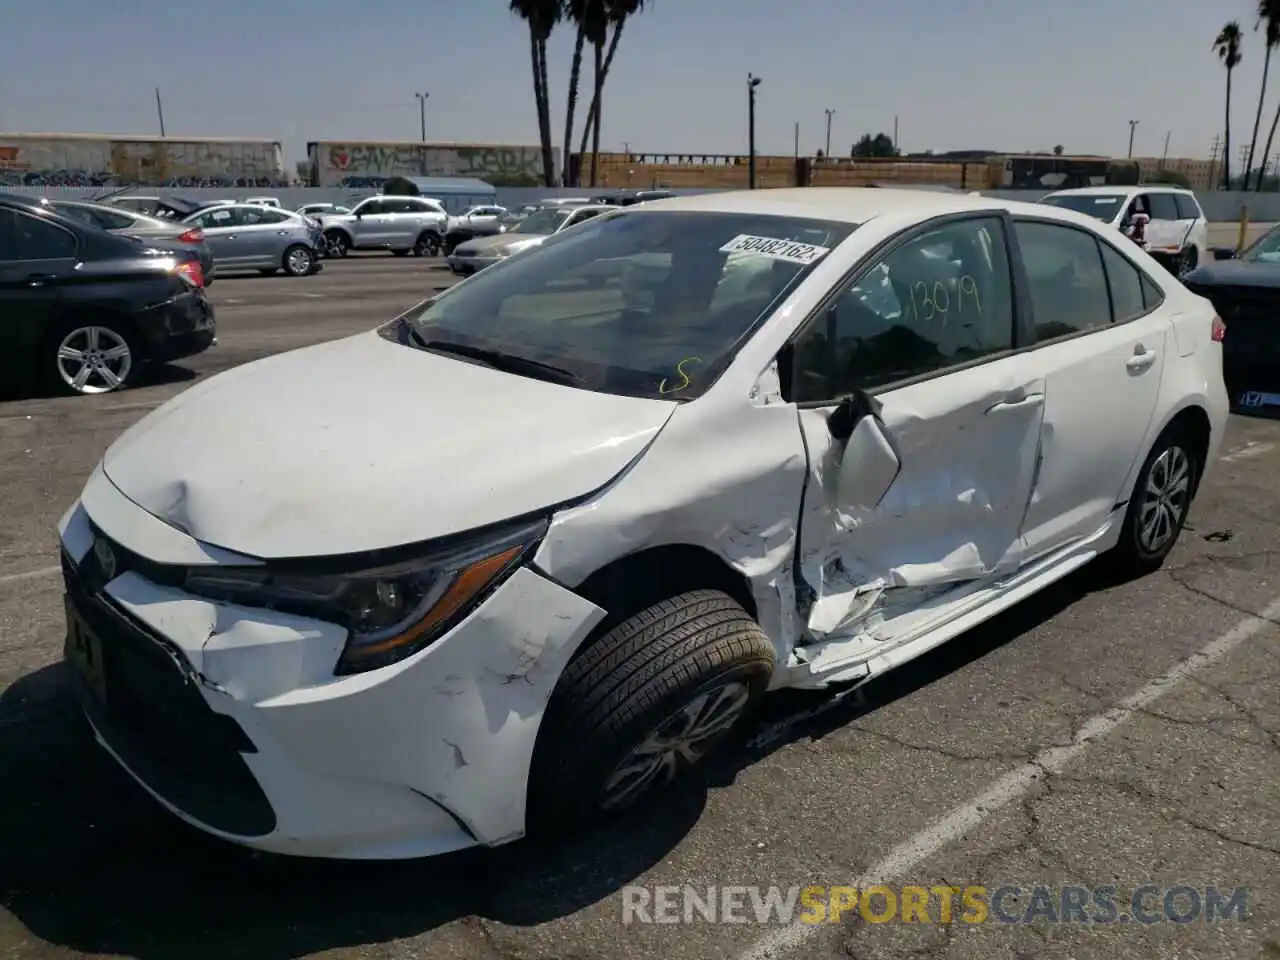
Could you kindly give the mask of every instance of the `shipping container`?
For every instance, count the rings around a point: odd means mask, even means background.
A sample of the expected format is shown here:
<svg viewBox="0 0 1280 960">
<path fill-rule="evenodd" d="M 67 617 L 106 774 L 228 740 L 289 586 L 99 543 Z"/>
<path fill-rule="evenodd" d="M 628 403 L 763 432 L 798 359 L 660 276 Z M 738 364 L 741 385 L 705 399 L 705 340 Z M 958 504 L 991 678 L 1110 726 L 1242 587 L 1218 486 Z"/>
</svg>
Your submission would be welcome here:
<svg viewBox="0 0 1280 960">
<path fill-rule="evenodd" d="M 135 137 L 87 134 L 0 134 L 0 185 L 112 187 L 138 185 L 173 187 L 267 187 L 287 184 L 281 145 L 277 140 L 177 137 Z"/>
<path fill-rule="evenodd" d="M 543 183 L 542 149 L 536 145 L 513 145 L 323 140 L 308 143 L 308 159 L 311 169 L 311 185 L 321 187 L 345 187 L 355 189 L 377 189 L 391 177 L 462 177 L 482 180 L 494 186 L 537 186 Z M 555 171 L 559 174 L 559 149 L 553 152 Z"/>
</svg>

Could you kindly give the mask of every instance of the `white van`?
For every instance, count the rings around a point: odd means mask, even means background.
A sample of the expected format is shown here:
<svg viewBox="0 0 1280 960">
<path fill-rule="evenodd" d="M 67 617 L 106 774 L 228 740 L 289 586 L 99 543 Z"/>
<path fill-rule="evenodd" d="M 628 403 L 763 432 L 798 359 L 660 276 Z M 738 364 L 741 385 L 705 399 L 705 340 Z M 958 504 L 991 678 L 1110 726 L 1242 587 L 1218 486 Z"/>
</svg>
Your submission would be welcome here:
<svg viewBox="0 0 1280 960">
<path fill-rule="evenodd" d="M 1145 228 L 1145 249 L 1180 278 L 1200 264 L 1212 261 L 1213 257 L 1209 242 L 1208 221 L 1191 190 L 1166 185 L 1146 184 L 1135 186 L 1104 186 L 1062 190 L 1043 197 L 1040 202 L 1074 210 L 1096 218 L 1124 231 L 1135 214 L 1146 213 L 1150 219 Z"/>
</svg>

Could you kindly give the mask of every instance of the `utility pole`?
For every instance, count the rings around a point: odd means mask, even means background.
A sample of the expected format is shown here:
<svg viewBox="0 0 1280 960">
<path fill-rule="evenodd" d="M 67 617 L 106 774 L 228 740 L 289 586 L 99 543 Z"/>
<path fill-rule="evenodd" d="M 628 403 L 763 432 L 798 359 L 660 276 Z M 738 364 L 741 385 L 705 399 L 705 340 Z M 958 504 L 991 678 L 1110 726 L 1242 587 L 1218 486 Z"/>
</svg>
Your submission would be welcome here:
<svg viewBox="0 0 1280 960">
<path fill-rule="evenodd" d="M 418 100 L 420 109 L 420 139 L 422 143 L 426 143 L 425 112 L 425 106 L 430 94 L 425 92 L 415 92 L 414 96 Z"/>
<path fill-rule="evenodd" d="M 833 109 L 825 109 L 826 119 L 826 127 L 825 156 L 829 158 L 831 153 L 831 139 L 832 119 L 836 111 Z"/>
<path fill-rule="evenodd" d="M 1128 158 L 1132 159 L 1133 153 L 1134 139 L 1136 128 L 1140 121 L 1133 119 L 1128 120 L 1129 126 Z"/>
<path fill-rule="evenodd" d="M 799 156 L 800 134 L 800 124 L 797 120 L 795 124 L 794 137 L 794 156 L 797 161 Z"/>
<path fill-rule="evenodd" d="M 1208 189 L 1213 190 L 1223 186 L 1217 174 L 1217 164 L 1222 157 L 1223 149 L 1221 135 L 1215 134 L 1210 146 L 1208 181 Z M 1224 176 L 1229 174 L 1224 163 Z"/>
<path fill-rule="evenodd" d="M 761 79 L 749 73 L 747 78 L 748 100 L 749 188 L 754 190 L 757 186 L 756 177 L 755 109 L 756 95 L 756 88 L 761 84 Z"/>
<path fill-rule="evenodd" d="M 1239 149 L 1239 160 L 1242 173 L 1240 184 L 1243 193 L 1247 191 L 1251 171 L 1247 169 L 1248 165 L 1250 148 L 1248 144 L 1242 144 Z"/>
<path fill-rule="evenodd" d="M 1167 160 L 1169 149 L 1171 135 L 1171 131 L 1167 131 L 1161 160 L 1161 166 L 1163 168 Z"/>
<path fill-rule="evenodd" d="M 155 91 L 155 99 L 159 125 L 160 137 L 166 136 L 166 130 L 160 88 L 156 86 Z"/>
<path fill-rule="evenodd" d="M 899 126 L 898 117 L 896 114 L 894 118 L 893 137 L 893 146 L 896 154 L 898 152 L 899 146 Z"/>
</svg>

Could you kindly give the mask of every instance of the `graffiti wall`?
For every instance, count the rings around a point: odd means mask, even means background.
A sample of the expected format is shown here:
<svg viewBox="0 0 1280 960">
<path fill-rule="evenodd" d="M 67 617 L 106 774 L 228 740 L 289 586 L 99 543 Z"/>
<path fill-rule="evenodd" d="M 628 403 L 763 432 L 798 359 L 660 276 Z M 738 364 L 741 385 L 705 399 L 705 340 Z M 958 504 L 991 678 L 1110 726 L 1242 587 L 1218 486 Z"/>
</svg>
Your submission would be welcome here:
<svg viewBox="0 0 1280 960">
<path fill-rule="evenodd" d="M 309 159 L 313 167 L 314 186 L 363 188 L 374 187 L 391 176 L 474 177 L 498 186 L 533 186 L 542 182 L 542 159 L 540 147 L 533 145 L 471 145 L 380 142 L 351 142 L 321 141 L 308 144 Z M 556 171 L 560 170 L 559 149 L 553 154 Z"/>
<path fill-rule="evenodd" d="M 6 136 L 0 133 L 0 186 L 74 186 L 97 187 L 124 185 L 145 185 L 179 187 L 265 187 L 287 184 L 280 144 L 272 141 L 237 141 L 216 139 L 190 140 L 147 138 Z"/>
</svg>

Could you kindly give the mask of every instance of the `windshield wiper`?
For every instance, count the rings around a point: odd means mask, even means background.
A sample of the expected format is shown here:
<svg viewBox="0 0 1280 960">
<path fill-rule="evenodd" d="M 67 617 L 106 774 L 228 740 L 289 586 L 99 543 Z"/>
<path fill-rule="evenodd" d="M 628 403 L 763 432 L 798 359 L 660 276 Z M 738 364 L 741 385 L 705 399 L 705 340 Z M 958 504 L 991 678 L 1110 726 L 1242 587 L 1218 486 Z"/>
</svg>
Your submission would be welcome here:
<svg viewBox="0 0 1280 960">
<path fill-rule="evenodd" d="M 497 350 L 438 340 L 425 340 L 411 328 L 412 337 L 425 349 L 433 352 L 451 354 L 475 360 L 495 369 L 566 385 L 579 386 L 584 382 L 580 376 L 566 369 L 536 360 Z"/>
</svg>

